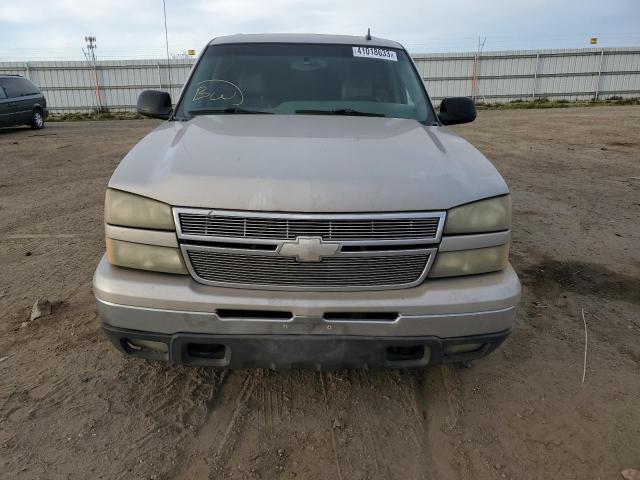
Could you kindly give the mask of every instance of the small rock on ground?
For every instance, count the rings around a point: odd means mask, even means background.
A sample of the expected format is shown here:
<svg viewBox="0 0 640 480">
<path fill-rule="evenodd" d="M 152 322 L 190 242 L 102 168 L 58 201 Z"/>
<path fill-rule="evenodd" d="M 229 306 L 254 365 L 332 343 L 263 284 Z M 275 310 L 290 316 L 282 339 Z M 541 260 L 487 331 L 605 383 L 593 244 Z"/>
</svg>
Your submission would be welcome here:
<svg viewBox="0 0 640 480">
<path fill-rule="evenodd" d="M 38 298 L 33 305 L 29 321 L 32 321 L 41 317 L 49 315 L 52 313 L 52 305 L 50 301 L 44 298 Z"/>
<path fill-rule="evenodd" d="M 626 480 L 640 480 L 640 471 L 633 469 L 627 469 L 621 472 L 622 477 Z"/>
</svg>

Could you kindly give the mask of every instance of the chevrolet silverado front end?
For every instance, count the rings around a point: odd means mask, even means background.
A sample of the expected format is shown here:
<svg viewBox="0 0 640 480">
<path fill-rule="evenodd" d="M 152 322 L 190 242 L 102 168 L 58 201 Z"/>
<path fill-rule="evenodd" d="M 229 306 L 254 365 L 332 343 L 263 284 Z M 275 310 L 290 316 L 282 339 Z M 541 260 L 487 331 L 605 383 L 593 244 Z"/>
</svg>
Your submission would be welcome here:
<svg viewBox="0 0 640 480">
<path fill-rule="evenodd" d="M 512 330 L 521 284 L 508 261 L 511 214 L 510 192 L 500 174 L 476 149 L 442 125 L 474 120 L 475 110 L 468 99 L 445 99 L 437 117 L 414 65 L 402 46 L 389 40 L 336 36 L 294 35 L 239 35 L 212 40 L 197 62 L 174 109 L 165 92 L 142 92 L 138 109 L 147 115 L 168 119 L 133 148 L 117 168 L 108 185 L 105 205 L 106 253 L 95 272 L 94 289 L 104 331 L 118 349 L 130 355 L 196 366 L 289 368 L 300 366 L 326 368 L 377 366 L 410 367 L 480 358 L 496 348 Z"/>
</svg>

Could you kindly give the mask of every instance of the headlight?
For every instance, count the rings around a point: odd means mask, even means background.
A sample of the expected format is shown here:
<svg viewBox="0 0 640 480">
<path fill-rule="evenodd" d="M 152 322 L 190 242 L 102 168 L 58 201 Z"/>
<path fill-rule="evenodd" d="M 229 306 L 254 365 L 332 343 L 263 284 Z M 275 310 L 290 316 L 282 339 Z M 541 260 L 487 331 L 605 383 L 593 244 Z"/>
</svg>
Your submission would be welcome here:
<svg viewBox="0 0 640 480">
<path fill-rule="evenodd" d="M 105 201 L 105 222 L 112 225 L 153 229 L 162 230 L 174 230 L 175 226 L 170 206 L 164 203 L 144 197 L 122 191 L 111 189 L 107 189 Z"/>
<path fill-rule="evenodd" d="M 502 270 L 508 265 L 509 243 L 499 246 L 468 250 L 441 252 L 437 254 L 435 262 L 429 274 L 430 277 L 445 277 L 485 273 Z"/>
<path fill-rule="evenodd" d="M 107 256 L 108 260 L 111 264 L 119 266 L 152 271 L 179 274 L 187 274 L 188 272 L 184 263 L 180 250 L 176 248 L 141 244 L 111 239 L 107 237 L 106 242 Z"/>
<path fill-rule="evenodd" d="M 495 232 L 509 229 L 511 222 L 511 200 L 509 195 L 476 202 L 451 209 L 447 214 L 444 230 L 444 234 L 464 234 L 486 232 Z"/>
</svg>

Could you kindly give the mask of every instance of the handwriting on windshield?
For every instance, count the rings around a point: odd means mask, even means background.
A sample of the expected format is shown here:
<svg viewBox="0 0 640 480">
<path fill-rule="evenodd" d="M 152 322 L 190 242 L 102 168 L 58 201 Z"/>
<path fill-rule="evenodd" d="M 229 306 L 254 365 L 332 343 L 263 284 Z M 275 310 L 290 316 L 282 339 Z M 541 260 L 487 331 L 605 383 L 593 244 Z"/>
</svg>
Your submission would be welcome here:
<svg viewBox="0 0 640 480">
<path fill-rule="evenodd" d="M 207 80 L 197 83 L 197 87 L 192 101 L 233 101 L 232 105 L 236 106 L 242 104 L 244 99 L 241 89 L 233 83 L 225 80 L 213 79 L 211 80 Z"/>
</svg>

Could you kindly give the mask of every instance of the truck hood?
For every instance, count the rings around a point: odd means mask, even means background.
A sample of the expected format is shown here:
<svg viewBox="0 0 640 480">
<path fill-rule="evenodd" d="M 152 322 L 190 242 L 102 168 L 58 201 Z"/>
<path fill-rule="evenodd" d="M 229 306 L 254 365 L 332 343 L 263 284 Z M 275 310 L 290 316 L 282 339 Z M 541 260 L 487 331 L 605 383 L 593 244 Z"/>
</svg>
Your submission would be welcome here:
<svg viewBox="0 0 640 480">
<path fill-rule="evenodd" d="M 480 199 L 507 193 L 509 188 L 491 163 L 470 144 L 444 127 L 425 126 L 413 120 L 387 118 L 311 115 L 213 115 L 196 117 L 188 122 L 166 122 L 142 139 L 125 157 L 112 176 L 108 186 L 159 200 L 175 206 L 241 210 L 299 212 L 364 212 L 442 210 Z"/>
</svg>

